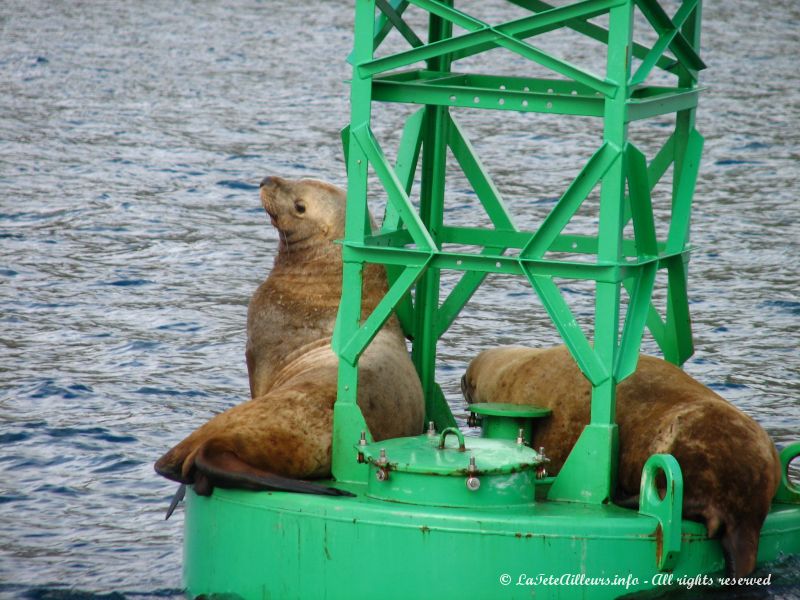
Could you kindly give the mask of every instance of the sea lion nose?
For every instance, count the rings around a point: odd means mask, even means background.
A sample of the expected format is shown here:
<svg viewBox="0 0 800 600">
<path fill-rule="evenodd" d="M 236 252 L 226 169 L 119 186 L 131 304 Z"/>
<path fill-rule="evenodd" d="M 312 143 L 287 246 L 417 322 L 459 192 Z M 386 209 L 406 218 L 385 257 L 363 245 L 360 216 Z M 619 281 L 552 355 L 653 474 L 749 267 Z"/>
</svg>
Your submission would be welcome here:
<svg viewBox="0 0 800 600">
<path fill-rule="evenodd" d="M 280 177 L 274 176 L 267 176 L 262 179 L 260 186 L 261 188 L 269 186 L 279 186 L 286 181 Z"/>
</svg>

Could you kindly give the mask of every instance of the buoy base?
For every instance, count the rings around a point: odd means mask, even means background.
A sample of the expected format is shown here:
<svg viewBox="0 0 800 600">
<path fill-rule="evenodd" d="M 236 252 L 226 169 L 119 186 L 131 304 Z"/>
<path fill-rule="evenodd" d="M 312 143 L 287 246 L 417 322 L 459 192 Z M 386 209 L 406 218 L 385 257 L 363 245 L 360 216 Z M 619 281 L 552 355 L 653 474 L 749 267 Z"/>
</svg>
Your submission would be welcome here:
<svg viewBox="0 0 800 600">
<path fill-rule="evenodd" d="M 365 498 L 362 487 L 342 485 L 358 495 L 351 498 L 216 489 L 211 497 L 201 497 L 189 490 L 186 501 L 184 576 L 189 596 L 220 595 L 251 599 L 276 598 L 381 599 L 435 598 L 439 600 L 497 598 L 612 598 L 677 583 L 679 577 L 723 572 L 724 561 L 718 541 L 707 539 L 704 525 L 683 521 L 681 550 L 671 577 L 656 567 L 660 541 L 656 519 L 612 505 L 593 506 L 573 503 L 544 501 L 522 506 L 475 509 L 430 507 Z M 800 554 L 800 505 L 775 504 L 762 529 L 758 563 L 770 562 L 784 555 Z"/>
</svg>

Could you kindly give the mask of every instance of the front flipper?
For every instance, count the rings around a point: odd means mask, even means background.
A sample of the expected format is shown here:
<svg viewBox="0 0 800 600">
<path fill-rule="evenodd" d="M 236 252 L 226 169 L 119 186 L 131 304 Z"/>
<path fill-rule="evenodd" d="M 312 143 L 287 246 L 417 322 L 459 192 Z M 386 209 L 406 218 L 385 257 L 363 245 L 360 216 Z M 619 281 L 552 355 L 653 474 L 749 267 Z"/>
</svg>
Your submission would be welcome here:
<svg viewBox="0 0 800 600">
<path fill-rule="evenodd" d="M 201 495 L 209 495 L 214 487 L 254 490 L 262 490 L 283 491 L 310 494 L 340 496 L 355 496 L 352 493 L 302 480 L 284 477 L 256 468 L 241 460 L 234 452 L 227 450 L 217 450 L 205 445 L 195 457 L 196 479 L 203 483 L 195 486 L 195 491 Z"/>
</svg>

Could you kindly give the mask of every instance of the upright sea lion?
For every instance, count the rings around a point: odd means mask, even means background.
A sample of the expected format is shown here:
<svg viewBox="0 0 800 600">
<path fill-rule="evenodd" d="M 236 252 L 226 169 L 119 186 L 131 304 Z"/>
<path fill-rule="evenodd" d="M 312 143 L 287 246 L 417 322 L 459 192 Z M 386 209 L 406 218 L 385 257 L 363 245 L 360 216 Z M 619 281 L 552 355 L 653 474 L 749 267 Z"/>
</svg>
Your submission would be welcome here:
<svg viewBox="0 0 800 600">
<path fill-rule="evenodd" d="M 631 498 L 638 494 L 644 462 L 654 453 L 670 453 L 677 459 L 682 471 L 684 483 L 683 516 L 706 524 L 710 538 L 720 538 L 729 571 L 737 576 L 747 575 L 755 568 L 760 530 L 780 480 L 780 462 L 774 445 L 767 434 L 757 423 L 714 392 L 668 362 L 654 357 L 641 355 L 636 372 L 617 386 L 616 415 L 619 437 L 618 496 Z M 564 346 L 545 349 L 501 347 L 484 351 L 471 362 L 462 380 L 462 388 L 467 402 L 503 402 L 547 407 L 553 410 L 550 418 L 535 420 L 532 447 L 544 447 L 554 472 L 560 469 L 590 418 L 591 387 Z"/>
<path fill-rule="evenodd" d="M 345 192 L 331 184 L 309 179 L 293 181 L 271 176 L 261 182 L 261 201 L 280 237 L 279 246 L 272 272 L 252 297 L 248 311 L 248 338 L 246 354 L 252 399 L 217 415 L 160 458 L 154 466 L 158 474 L 185 484 L 194 484 L 196 493 L 208 496 L 215 486 L 254 489 L 275 489 L 311 493 L 338 493 L 333 489 L 296 479 L 328 478 L 331 473 L 332 414 L 337 391 L 338 358 L 329 347 L 341 293 L 342 273 L 341 249 L 334 241 L 344 236 Z M 375 440 L 421 434 L 424 415 L 424 401 L 419 379 L 409 357 L 402 332 L 396 318 L 389 319 L 359 360 L 358 403 Z M 363 278 L 363 312 L 371 311 L 387 290 L 386 274 L 380 265 L 366 265 Z"/>
</svg>

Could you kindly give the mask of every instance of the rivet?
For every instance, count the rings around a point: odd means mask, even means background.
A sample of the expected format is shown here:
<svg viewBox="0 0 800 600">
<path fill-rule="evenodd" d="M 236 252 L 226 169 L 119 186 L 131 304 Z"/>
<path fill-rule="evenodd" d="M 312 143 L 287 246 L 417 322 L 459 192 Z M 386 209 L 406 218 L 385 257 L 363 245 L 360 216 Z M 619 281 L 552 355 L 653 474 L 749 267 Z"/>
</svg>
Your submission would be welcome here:
<svg viewBox="0 0 800 600">
<path fill-rule="evenodd" d="M 476 460 L 474 455 L 471 455 L 469 460 L 468 473 L 468 477 L 466 481 L 466 487 L 471 491 L 477 491 L 480 487 L 480 480 L 475 475 L 477 472 Z"/>
</svg>

